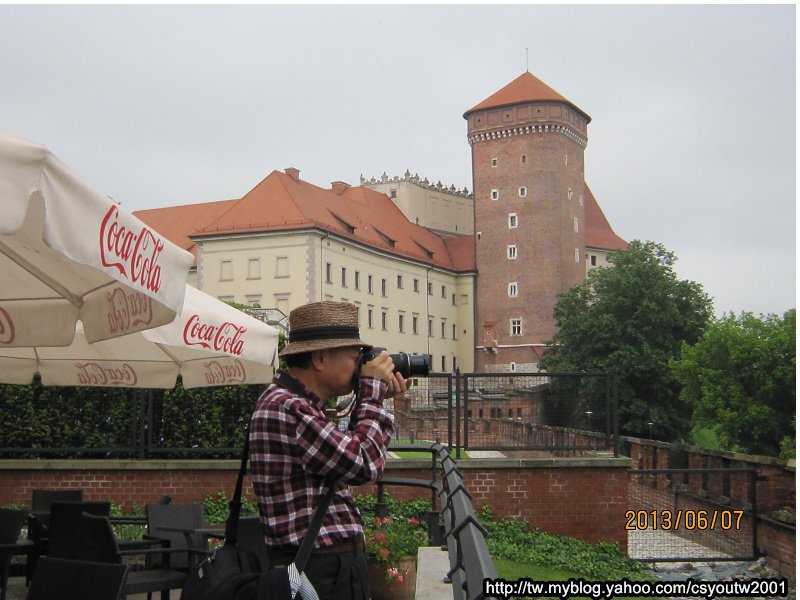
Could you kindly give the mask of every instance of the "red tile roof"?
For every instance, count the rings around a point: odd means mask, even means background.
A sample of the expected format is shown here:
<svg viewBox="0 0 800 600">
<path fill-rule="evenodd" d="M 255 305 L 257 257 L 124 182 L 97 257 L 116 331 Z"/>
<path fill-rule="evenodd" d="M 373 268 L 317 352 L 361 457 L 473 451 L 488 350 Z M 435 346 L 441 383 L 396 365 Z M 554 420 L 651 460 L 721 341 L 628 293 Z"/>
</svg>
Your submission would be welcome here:
<svg viewBox="0 0 800 600">
<path fill-rule="evenodd" d="M 133 212 L 137 217 L 171 241 L 182 248 L 191 252 L 194 256 L 196 267 L 197 255 L 197 248 L 195 242 L 191 240 L 189 236 L 208 223 L 216 219 L 239 200 L 226 200 L 221 201 L 144 210 Z"/>
<path fill-rule="evenodd" d="M 617 235 L 613 230 L 599 205 L 593 195 L 588 185 L 584 185 L 584 204 L 586 223 L 586 246 L 592 248 L 607 250 L 627 250 L 629 244 Z"/>
<path fill-rule="evenodd" d="M 495 108 L 523 103 L 539 101 L 554 101 L 566 103 L 574 108 L 591 122 L 591 117 L 574 104 L 529 72 L 525 72 L 513 81 L 478 104 L 463 114 L 464 118 L 468 117 L 471 113 L 488 108 Z"/>
<path fill-rule="evenodd" d="M 330 189 L 324 189 L 281 172 L 274 171 L 216 219 L 208 221 L 194 232 L 194 237 L 223 234 L 274 231 L 316 228 L 325 230 L 397 256 L 406 257 L 453 271 L 474 271 L 474 251 L 466 254 L 464 248 L 472 243 L 472 236 L 464 236 L 469 242 L 456 242 L 454 238 L 442 238 L 424 227 L 410 223 L 400 210 L 386 195 L 362 186 L 354 187 L 337 184 L 338 193 Z"/>
</svg>

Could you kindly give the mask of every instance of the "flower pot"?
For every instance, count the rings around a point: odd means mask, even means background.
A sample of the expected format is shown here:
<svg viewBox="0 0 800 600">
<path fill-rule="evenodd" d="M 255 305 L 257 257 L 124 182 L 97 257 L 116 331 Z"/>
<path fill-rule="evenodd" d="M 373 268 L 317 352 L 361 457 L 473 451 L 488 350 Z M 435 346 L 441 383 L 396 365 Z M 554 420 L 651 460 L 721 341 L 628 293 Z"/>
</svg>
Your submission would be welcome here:
<svg viewBox="0 0 800 600">
<path fill-rule="evenodd" d="M 387 576 L 387 571 L 391 567 L 385 563 L 369 560 L 369 578 L 370 600 L 412 600 L 415 594 L 416 582 L 416 558 L 408 557 L 400 560 L 391 566 L 397 569 L 397 576 Z"/>
</svg>

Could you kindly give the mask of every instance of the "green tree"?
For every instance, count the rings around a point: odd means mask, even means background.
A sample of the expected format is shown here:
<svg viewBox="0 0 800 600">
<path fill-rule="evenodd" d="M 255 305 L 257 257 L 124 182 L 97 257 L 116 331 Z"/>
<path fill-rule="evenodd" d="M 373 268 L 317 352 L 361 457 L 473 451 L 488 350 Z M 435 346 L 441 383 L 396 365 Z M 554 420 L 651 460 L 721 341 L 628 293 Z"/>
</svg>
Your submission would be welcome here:
<svg viewBox="0 0 800 600">
<path fill-rule="evenodd" d="M 697 343 L 684 345 L 680 357 L 670 364 L 674 374 L 683 385 L 681 396 L 693 409 L 692 426 L 711 429 L 724 449 L 751 453 L 777 455 L 783 446 L 785 453 L 793 445 L 796 390 L 796 312 L 793 308 L 781 317 L 773 314 L 762 318 L 746 312 L 738 316 L 729 314 L 711 324 Z"/>
<path fill-rule="evenodd" d="M 620 429 L 623 434 L 656 437 L 671 441 L 687 430 L 689 412 L 679 397 L 679 385 L 669 367 L 669 361 L 679 355 L 682 342 L 694 343 L 700 337 L 711 316 L 712 303 L 698 283 L 678 279 L 674 270 L 675 256 L 660 244 L 634 240 L 626 251 L 612 253 L 609 257 L 612 267 L 592 270 L 585 281 L 559 296 L 553 311 L 558 329 L 540 365 L 546 370 L 563 372 L 586 371 L 615 372 L 619 377 L 619 399 Z M 599 397 L 597 386 L 605 384 L 587 378 L 575 395 L 587 397 Z"/>
</svg>

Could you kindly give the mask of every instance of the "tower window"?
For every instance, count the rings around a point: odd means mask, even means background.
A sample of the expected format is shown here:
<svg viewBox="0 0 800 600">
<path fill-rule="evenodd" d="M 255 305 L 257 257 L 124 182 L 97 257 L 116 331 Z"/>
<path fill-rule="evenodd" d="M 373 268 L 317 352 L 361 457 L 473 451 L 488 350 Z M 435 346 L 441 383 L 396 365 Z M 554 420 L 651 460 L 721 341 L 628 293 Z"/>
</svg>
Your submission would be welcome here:
<svg viewBox="0 0 800 600">
<path fill-rule="evenodd" d="M 568 189 L 567 193 L 569 201 L 570 200 L 571 200 L 573 196 L 573 191 L 570 189 Z"/>
<path fill-rule="evenodd" d="M 577 232 L 579 232 L 579 219 L 576 217 L 574 217 L 573 220 L 574 231 Z"/>
<path fill-rule="evenodd" d="M 521 163 L 524 164 L 526 163 L 526 155 L 522 155 L 521 158 Z"/>
<path fill-rule="evenodd" d="M 499 160 L 495 157 L 491 158 L 491 166 L 493 167 L 497 167 L 498 161 Z"/>
<path fill-rule="evenodd" d="M 579 197 L 579 205 L 582 207 L 584 204 L 584 198 L 583 194 L 580 194 Z"/>
<path fill-rule="evenodd" d="M 576 263 L 580 261 L 580 252 L 578 248 L 575 248 L 575 261 Z"/>
<path fill-rule="evenodd" d="M 522 197 L 526 197 L 527 193 L 527 191 L 526 187 L 523 186 L 519 188 L 519 196 Z"/>
<path fill-rule="evenodd" d="M 508 285 L 508 296 L 511 297 L 517 297 L 518 295 L 518 291 L 517 282 L 510 282 Z"/>
<path fill-rule="evenodd" d="M 518 227 L 518 218 L 516 213 L 509 213 L 508 218 L 508 225 L 509 229 L 513 229 Z"/>
<path fill-rule="evenodd" d="M 507 258 L 510 260 L 515 260 L 517 257 L 517 246 L 515 245 L 508 245 L 507 248 Z"/>
<path fill-rule="evenodd" d="M 496 189 L 492 189 L 490 194 L 491 200 L 495 201 L 498 200 L 499 196 L 499 191 Z"/>
<path fill-rule="evenodd" d="M 476 234 L 477 240 L 481 240 L 482 234 L 481 232 L 477 232 Z"/>
<path fill-rule="evenodd" d="M 521 325 L 521 318 L 514 318 L 510 320 L 510 336 L 522 336 Z"/>
</svg>

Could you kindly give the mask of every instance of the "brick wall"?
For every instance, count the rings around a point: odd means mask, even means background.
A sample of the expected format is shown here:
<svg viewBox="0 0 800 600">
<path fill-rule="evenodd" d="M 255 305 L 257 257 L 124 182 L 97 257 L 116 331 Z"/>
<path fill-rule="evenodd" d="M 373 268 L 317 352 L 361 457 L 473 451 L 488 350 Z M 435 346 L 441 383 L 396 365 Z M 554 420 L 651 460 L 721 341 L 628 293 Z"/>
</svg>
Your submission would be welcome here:
<svg viewBox="0 0 800 600">
<path fill-rule="evenodd" d="M 550 458 L 538 459 L 463 460 L 458 465 L 477 511 L 487 504 L 498 517 L 527 519 L 531 525 L 549 533 L 573 536 L 592 543 L 600 540 L 615 541 L 625 550 L 627 541 L 624 528 L 624 514 L 627 504 L 627 460 L 606 458 Z M 178 503 L 197 502 L 224 489 L 229 494 L 235 484 L 237 461 L 133 461 L 1 460 L 0 465 L 0 506 L 12 503 L 29 504 L 33 488 L 83 488 L 87 500 L 111 499 L 127 508 L 157 502 L 162 494 L 168 494 Z M 391 477 L 431 479 L 430 461 L 390 461 L 385 474 Z M 430 498 L 430 492 L 424 489 L 393 487 L 388 489 L 395 498 L 404 499 L 415 497 Z M 355 489 L 357 493 L 376 493 L 374 484 Z M 248 480 L 245 493 L 250 499 L 254 496 Z"/>
</svg>

